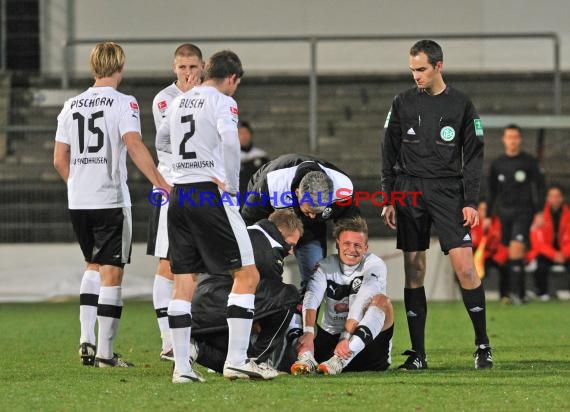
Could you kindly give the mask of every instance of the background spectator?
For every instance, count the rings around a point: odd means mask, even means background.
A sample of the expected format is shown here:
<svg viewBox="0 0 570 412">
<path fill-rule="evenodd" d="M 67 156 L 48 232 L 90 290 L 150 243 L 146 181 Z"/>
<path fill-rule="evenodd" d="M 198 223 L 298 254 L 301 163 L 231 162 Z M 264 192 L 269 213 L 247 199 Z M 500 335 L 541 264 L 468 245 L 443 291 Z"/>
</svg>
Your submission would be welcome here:
<svg viewBox="0 0 570 412">
<path fill-rule="evenodd" d="M 548 189 L 547 196 L 543 211 L 544 222 L 542 226 L 531 229 L 531 248 L 530 258 L 536 257 L 537 264 L 537 268 L 534 275 L 535 279 L 536 294 L 540 300 L 545 301 L 549 300 L 550 296 L 548 292 L 548 277 L 550 269 L 554 265 L 566 265 L 566 272 L 570 272 L 570 208 L 566 205 L 562 188 L 558 186 L 554 185 Z"/>
<path fill-rule="evenodd" d="M 487 202 L 480 202 L 478 206 L 478 211 L 481 222 L 486 222 L 471 229 L 471 235 L 473 246 L 475 263 L 478 274 L 482 279 L 489 275 L 490 269 L 496 269 L 499 275 L 499 295 L 502 303 L 510 303 L 508 270 L 506 266 L 508 259 L 508 248 L 501 243 L 501 222 L 496 216 L 486 221 L 487 211 Z"/>
<path fill-rule="evenodd" d="M 247 190 L 247 186 L 249 181 L 255 172 L 263 165 L 269 161 L 269 159 L 265 151 L 255 146 L 252 139 L 253 133 L 253 129 L 248 121 L 239 121 L 238 126 L 238 132 L 241 150 L 240 157 L 241 167 L 240 165 L 239 184 L 240 195 L 242 202 L 244 199 L 243 194 L 245 194 Z"/>
</svg>

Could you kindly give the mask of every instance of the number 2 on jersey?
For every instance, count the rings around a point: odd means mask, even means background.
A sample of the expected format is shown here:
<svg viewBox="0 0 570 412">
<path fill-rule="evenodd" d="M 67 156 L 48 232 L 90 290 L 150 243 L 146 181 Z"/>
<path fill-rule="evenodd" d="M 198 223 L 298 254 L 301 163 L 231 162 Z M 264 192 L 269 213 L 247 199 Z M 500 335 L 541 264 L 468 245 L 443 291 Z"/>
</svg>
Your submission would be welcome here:
<svg viewBox="0 0 570 412">
<path fill-rule="evenodd" d="M 196 152 L 190 151 L 186 151 L 185 145 L 190 138 L 194 135 L 195 131 L 195 121 L 192 114 L 184 116 L 181 117 L 181 123 L 190 123 L 190 131 L 185 133 L 179 147 L 179 154 L 182 155 L 183 159 L 196 159 Z"/>
<path fill-rule="evenodd" d="M 94 146 L 88 146 L 88 153 L 96 153 L 103 147 L 104 143 L 104 133 L 99 127 L 95 126 L 95 120 L 103 117 L 104 111 L 99 111 L 92 114 L 88 120 L 88 129 L 92 134 L 97 135 L 97 144 Z M 73 112 L 73 119 L 78 121 L 79 145 L 79 149 L 80 153 L 84 153 L 85 145 L 85 120 L 84 116 L 77 112 Z"/>
</svg>

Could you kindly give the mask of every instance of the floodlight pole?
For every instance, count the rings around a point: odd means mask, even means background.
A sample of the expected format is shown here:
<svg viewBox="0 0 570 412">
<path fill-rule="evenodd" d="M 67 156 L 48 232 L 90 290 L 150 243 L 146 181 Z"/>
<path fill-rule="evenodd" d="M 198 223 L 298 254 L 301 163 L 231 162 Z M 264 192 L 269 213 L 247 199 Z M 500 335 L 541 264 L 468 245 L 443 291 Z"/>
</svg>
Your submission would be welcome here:
<svg viewBox="0 0 570 412">
<path fill-rule="evenodd" d="M 309 96 L 309 134 L 310 152 L 315 154 L 318 148 L 317 125 L 317 45 L 318 41 L 316 37 L 310 37 L 310 63 L 311 61 L 309 80 L 310 85 Z"/>
</svg>

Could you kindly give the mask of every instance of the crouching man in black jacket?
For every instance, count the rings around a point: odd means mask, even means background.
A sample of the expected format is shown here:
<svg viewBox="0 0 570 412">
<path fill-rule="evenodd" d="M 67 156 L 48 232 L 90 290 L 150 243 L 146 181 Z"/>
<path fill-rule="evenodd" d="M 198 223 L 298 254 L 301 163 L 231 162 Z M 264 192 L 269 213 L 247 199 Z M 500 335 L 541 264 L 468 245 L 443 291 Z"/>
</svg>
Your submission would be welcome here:
<svg viewBox="0 0 570 412">
<path fill-rule="evenodd" d="M 299 294 L 295 286 L 283 283 L 282 279 L 284 258 L 293 253 L 293 250 L 303 233 L 302 221 L 289 208 L 273 212 L 267 219 L 262 219 L 247 229 L 252 243 L 256 265 L 260 274 L 260 280 L 255 295 L 254 325 L 253 330 L 258 338 L 252 340 L 248 350 L 248 357 L 257 359 L 258 364 L 266 361 L 283 341 L 300 299 Z M 227 300 L 234 280 L 227 274 L 200 274 L 199 281 L 192 302 L 192 324 L 191 357 L 200 364 L 218 372 L 222 372 L 228 345 L 228 332 L 226 318 Z"/>
</svg>

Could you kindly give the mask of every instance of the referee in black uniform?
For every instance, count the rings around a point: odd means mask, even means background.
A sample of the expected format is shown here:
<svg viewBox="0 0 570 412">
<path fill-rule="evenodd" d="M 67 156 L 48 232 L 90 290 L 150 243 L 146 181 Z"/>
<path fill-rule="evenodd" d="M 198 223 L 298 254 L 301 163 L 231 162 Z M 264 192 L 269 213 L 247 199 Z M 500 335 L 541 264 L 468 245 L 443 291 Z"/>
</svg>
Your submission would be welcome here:
<svg viewBox="0 0 570 412">
<path fill-rule="evenodd" d="M 386 206 L 382 212 L 385 225 L 397 230 L 397 247 L 403 251 L 405 268 L 405 281 L 404 298 L 412 349 L 403 353 L 409 356 L 400 369 L 414 370 L 427 368 L 424 336 L 427 308 L 424 281 L 426 269 L 426 250 L 429 246 L 431 224 L 436 226 L 442 251 L 450 256 L 452 265 L 460 284 L 464 303 L 473 324 L 476 348 L 474 355 L 476 369 L 491 368 L 493 363 L 486 327 L 485 291 L 474 269 L 470 228 L 479 224 L 477 207 L 483 158 L 483 128 L 473 105 L 468 97 L 445 83 L 442 76 L 443 54 L 441 47 L 433 40 L 420 40 L 409 51 L 409 64 L 416 86 L 395 96 L 385 124 L 385 134 L 382 146 L 382 190 L 387 193 L 421 191 L 416 202 L 412 203 L 413 196 L 405 196 L 405 203 Z"/>
<path fill-rule="evenodd" d="M 511 124 L 504 129 L 502 138 L 505 153 L 496 158 L 491 165 L 488 180 L 488 211 L 498 216 L 501 222 L 502 233 L 501 240 L 509 249 L 508 276 L 513 303 L 521 303 L 526 301 L 524 258 L 529 242 L 529 234 L 531 225 L 541 226 L 543 221 L 542 212 L 546 193 L 544 178 L 537 159 L 533 156 L 521 150 L 522 137 L 521 130 L 517 125 Z"/>
</svg>

